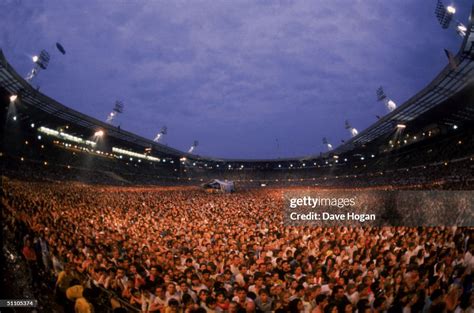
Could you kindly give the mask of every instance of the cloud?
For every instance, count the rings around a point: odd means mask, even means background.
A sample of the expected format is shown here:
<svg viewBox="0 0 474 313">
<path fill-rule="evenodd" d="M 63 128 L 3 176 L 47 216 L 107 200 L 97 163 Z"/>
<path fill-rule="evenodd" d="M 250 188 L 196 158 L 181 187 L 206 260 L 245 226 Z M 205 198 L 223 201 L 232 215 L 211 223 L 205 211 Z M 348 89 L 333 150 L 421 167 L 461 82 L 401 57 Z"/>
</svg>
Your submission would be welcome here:
<svg viewBox="0 0 474 313">
<path fill-rule="evenodd" d="M 375 89 L 383 84 L 393 99 L 403 101 L 426 84 L 445 63 L 442 48 L 447 47 L 455 50 L 460 43 L 454 34 L 443 33 L 433 16 L 434 4 L 405 1 L 389 2 L 375 1 L 85 1 L 79 6 L 75 2 L 5 0 L 0 5 L 0 17 L 4 25 L 0 39 L 1 46 L 20 73 L 26 73 L 31 65 L 28 57 L 42 48 L 50 49 L 56 41 L 62 41 L 68 52 L 65 58 L 53 54 L 51 68 L 39 76 L 37 82 L 45 93 L 80 111 L 103 120 L 118 98 L 126 103 L 126 111 L 121 118 L 124 128 L 151 138 L 163 124 L 169 127 L 168 143 L 185 151 L 193 139 L 199 139 L 201 152 L 208 155 L 232 157 L 270 157 L 317 153 L 321 148 L 320 137 L 332 135 L 336 142 L 348 136 L 342 122 L 347 118 L 360 130 L 374 122 L 374 114 L 382 115 L 385 108 L 375 101 Z M 277 135 L 284 147 L 277 153 L 273 145 Z M 467 13 L 466 6 L 460 6 L 458 12 Z M 227 128 L 224 133 L 215 130 Z"/>
</svg>

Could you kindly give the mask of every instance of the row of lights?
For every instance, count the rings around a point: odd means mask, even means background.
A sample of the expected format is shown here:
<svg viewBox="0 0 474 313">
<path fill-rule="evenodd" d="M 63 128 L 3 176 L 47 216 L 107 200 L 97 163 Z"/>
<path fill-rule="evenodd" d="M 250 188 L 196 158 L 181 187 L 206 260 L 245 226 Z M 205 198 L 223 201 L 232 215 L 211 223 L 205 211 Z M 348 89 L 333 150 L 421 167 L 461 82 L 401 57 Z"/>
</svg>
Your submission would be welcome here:
<svg viewBox="0 0 474 313">
<path fill-rule="evenodd" d="M 335 163 L 339 163 L 339 156 L 336 155 L 332 158 L 336 159 L 334 161 Z M 187 159 L 183 157 L 180 160 L 184 165 Z M 314 162 L 313 165 L 318 167 L 318 168 L 322 166 L 317 163 L 318 162 Z M 332 163 L 331 165 L 327 159 L 324 164 L 327 165 L 332 166 Z M 298 168 L 301 168 L 306 167 L 306 163 L 302 163 L 300 167 Z M 239 168 L 243 169 L 244 165 L 243 164 L 239 166 L 233 168 Z M 294 168 L 294 164 L 290 164 L 288 168 Z M 193 161 L 192 166 L 198 166 L 198 165 L 195 161 L 194 163 Z M 369 157 L 373 158 L 376 156 L 372 153 Z M 360 158 L 361 160 L 365 160 L 365 156 L 361 156 Z M 342 161 L 346 162 L 349 160 L 345 157 Z M 229 169 L 233 167 L 231 166 L 233 165 L 229 164 L 227 166 Z M 282 164 L 278 164 L 278 168 L 282 168 Z M 208 167 L 208 163 L 204 164 L 204 167 Z M 219 167 L 219 164 L 216 164 L 216 167 Z"/>
<path fill-rule="evenodd" d="M 94 137 L 104 137 L 104 130 L 99 130 L 94 133 Z M 13 103 L 18 99 L 18 95 L 10 95 L 10 102 Z M 399 129 L 405 129 L 406 125 L 400 123 L 395 126 Z M 186 160 L 185 156 L 179 160 L 184 164 Z M 451 127 L 455 130 L 459 127 L 455 124 Z M 338 163 L 338 156 L 334 156 L 335 160 L 335 163 Z M 159 160 L 160 159 L 147 156 L 146 158 L 151 158 Z M 13 120 L 16 121 L 17 117 L 13 115 Z M 405 139 L 403 143 L 407 144 L 409 142 Z M 365 160 L 364 156 L 361 156 L 360 160 Z M 306 163 L 302 163 L 302 167 L 306 167 Z M 240 165 L 240 169 L 244 169 L 244 165 Z M 34 123 L 32 123 L 30 127 L 34 128 Z M 391 147 L 393 148 L 394 146 L 390 140 Z M 230 169 L 233 167 L 229 164 L 228 167 Z M 282 166 L 280 163 L 278 166 L 280 169 Z M 290 168 L 293 168 L 293 164 L 290 164 Z M 431 131 L 429 131 L 428 135 L 431 136 Z M 325 164 L 328 165 L 328 161 L 325 161 Z M 193 166 L 196 166 L 196 163 L 194 161 Z M 414 136 L 414 141 L 418 137 Z M 373 158 L 375 157 L 372 153 L 371 157 Z M 41 136 L 38 136 L 38 139 L 41 139 Z M 345 158 L 344 161 L 347 162 L 347 158 Z M 314 163 L 315 167 L 317 164 L 315 161 Z M 396 143 L 400 144 L 400 140 Z M 133 152 L 128 152 L 130 153 L 138 154 Z M 130 158 L 131 162 L 134 158 Z M 219 167 L 218 163 L 215 167 Z M 406 137 L 409 137 L 408 133 Z M 162 162 L 165 162 L 164 158 Z M 172 160 L 171 163 L 175 163 Z M 450 6 L 447 10 L 449 11 Z M 422 134 L 425 136 L 425 133 Z M 204 165 L 207 167 L 207 164 Z M 119 157 L 122 158 L 122 156 Z M 138 161 L 141 162 L 141 160 Z"/>
<path fill-rule="evenodd" d="M 410 138 L 410 134 L 406 134 L 406 139 L 405 139 L 402 141 L 399 140 L 395 142 L 391 140 L 389 142 L 391 148 L 394 148 L 396 144 L 399 145 L 403 143 L 404 144 L 408 144 Z M 459 127 L 458 125 L 454 124 L 453 123 L 452 128 L 453 130 L 457 130 Z M 412 138 L 415 142 L 419 138 L 415 135 L 414 134 Z M 432 135 L 432 130 L 428 131 L 428 137 L 431 137 Z M 422 132 L 422 137 L 424 137 L 426 136 L 426 132 Z M 397 127 L 400 126 L 402 125 L 397 125 Z"/>
</svg>

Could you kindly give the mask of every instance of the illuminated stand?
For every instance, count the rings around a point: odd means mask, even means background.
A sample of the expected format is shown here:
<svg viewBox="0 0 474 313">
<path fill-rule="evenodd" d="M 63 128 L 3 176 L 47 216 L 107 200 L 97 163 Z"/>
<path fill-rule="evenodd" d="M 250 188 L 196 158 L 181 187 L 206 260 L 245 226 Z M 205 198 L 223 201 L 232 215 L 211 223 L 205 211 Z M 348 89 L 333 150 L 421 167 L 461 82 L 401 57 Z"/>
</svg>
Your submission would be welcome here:
<svg viewBox="0 0 474 313">
<path fill-rule="evenodd" d="M 160 131 L 155 137 L 153 140 L 155 142 L 159 142 L 162 137 L 167 134 L 167 127 L 165 126 L 163 126 Z"/>
</svg>

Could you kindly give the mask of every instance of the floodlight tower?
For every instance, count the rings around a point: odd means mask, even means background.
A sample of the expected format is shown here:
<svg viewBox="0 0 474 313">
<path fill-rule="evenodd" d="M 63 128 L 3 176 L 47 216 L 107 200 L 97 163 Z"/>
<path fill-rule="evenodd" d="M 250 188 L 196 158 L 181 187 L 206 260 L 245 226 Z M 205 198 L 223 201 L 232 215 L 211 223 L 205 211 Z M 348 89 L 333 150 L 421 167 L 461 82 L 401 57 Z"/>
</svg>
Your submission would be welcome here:
<svg viewBox="0 0 474 313">
<path fill-rule="evenodd" d="M 188 151 L 188 153 L 193 153 L 193 152 L 197 147 L 199 144 L 200 143 L 196 140 L 195 140 L 192 145 Z"/>
<path fill-rule="evenodd" d="M 462 37 L 464 38 L 467 30 L 466 26 L 454 18 L 454 14 L 456 13 L 456 8 L 451 5 L 445 7 L 441 0 L 437 0 L 437 5 L 435 10 L 435 14 L 440 24 L 443 29 L 448 29 L 452 23 L 451 23 L 454 19 L 455 28 L 456 32 Z"/>
<path fill-rule="evenodd" d="M 396 103 L 394 101 L 387 97 L 382 86 L 381 86 L 376 90 L 377 99 L 379 102 L 383 102 L 385 105 L 388 111 L 390 112 L 394 111 L 397 107 Z"/>
<path fill-rule="evenodd" d="M 322 142 L 323 140 L 323 144 L 327 147 L 328 151 L 329 151 L 333 150 L 333 146 L 329 143 L 326 137 L 323 137 Z"/>
<path fill-rule="evenodd" d="M 165 126 L 163 126 L 160 131 L 155 137 L 153 141 L 155 142 L 159 142 L 159 141 L 163 136 L 167 134 L 167 127 Z"/>
<path fill-rule="evenodd" d="M 347 119 L 345 122 L 345 128 L 348 129 L 351 135 L 351 137 L 355 137 L 358 133 L 358 130 L 350 125 L 349 121 Z"/>
<path fill-rule="evenodd" d="M 112 124 L 113 121 L 117 115 L 123 113 L 124 105 L 122 101 L 117 100 L 113 109 L 109 114 L 107 117 L 106 122 L 110 124 Z"/>
<path fill-rule="evenodd" d="M 29 82 L 35 77 L 39 74 L 40 70 L 46 70 L 49 64 L 51 58 L 49 53 L 44 49 L 42 49 L 39 55 L 34 55 L 32 58 L 33 63 L 35 64 L 33 69 L 28 73 L 25 79 Z M 62 45 L 58 42 L 57 41 L 56 46 L 57 49 L 62 55 L 66 55 L 66 51 Z"/>
<path fill-rule="evenodd" d="M 40 70 L 46 70 L 49 64 L 50 59 L 50 55 L 47 51 L 43 49 L 40 53 L 38 57 L 38 55 L 33 56 L 32 59 L 35 65 L 33 69 L 27 74 L 26 79 L 29 82 L 35 77 L 39 74 Z"/>
</svg>

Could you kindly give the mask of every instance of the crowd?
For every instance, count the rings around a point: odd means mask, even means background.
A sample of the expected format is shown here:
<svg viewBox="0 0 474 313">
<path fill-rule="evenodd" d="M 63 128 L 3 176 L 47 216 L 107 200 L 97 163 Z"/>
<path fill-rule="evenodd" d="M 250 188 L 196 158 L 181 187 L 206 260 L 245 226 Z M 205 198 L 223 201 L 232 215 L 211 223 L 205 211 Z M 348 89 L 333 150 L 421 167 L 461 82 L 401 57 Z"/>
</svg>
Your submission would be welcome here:
<svg viewBox="0 0 474 313">
<path fill-rule="evenodd" d="M 34 284 L 38 284 L 46 272 L 54 275 L 57 300 L 67 312 L 97 312 L 97 290 L 107 290 L 115 296 L 107 300 L 117 312 L 133 308 L 138 312 L 325 312 L 406 312 L 474 312 L 474 297 L 472 291 L 474 260 L 473 228 L 439 227 L 372 227 L 336 228 L 283 226 L 282 189 L 257 189 L 228 194 L 211 194 L 189 187 L 142 188 L 89 186 L 75 183 L 39 183 L 15 181 L 4 181 L 2 200 L 6 229 L 15 235 L 18 248 L 29 266 Z"/>
</svg>

